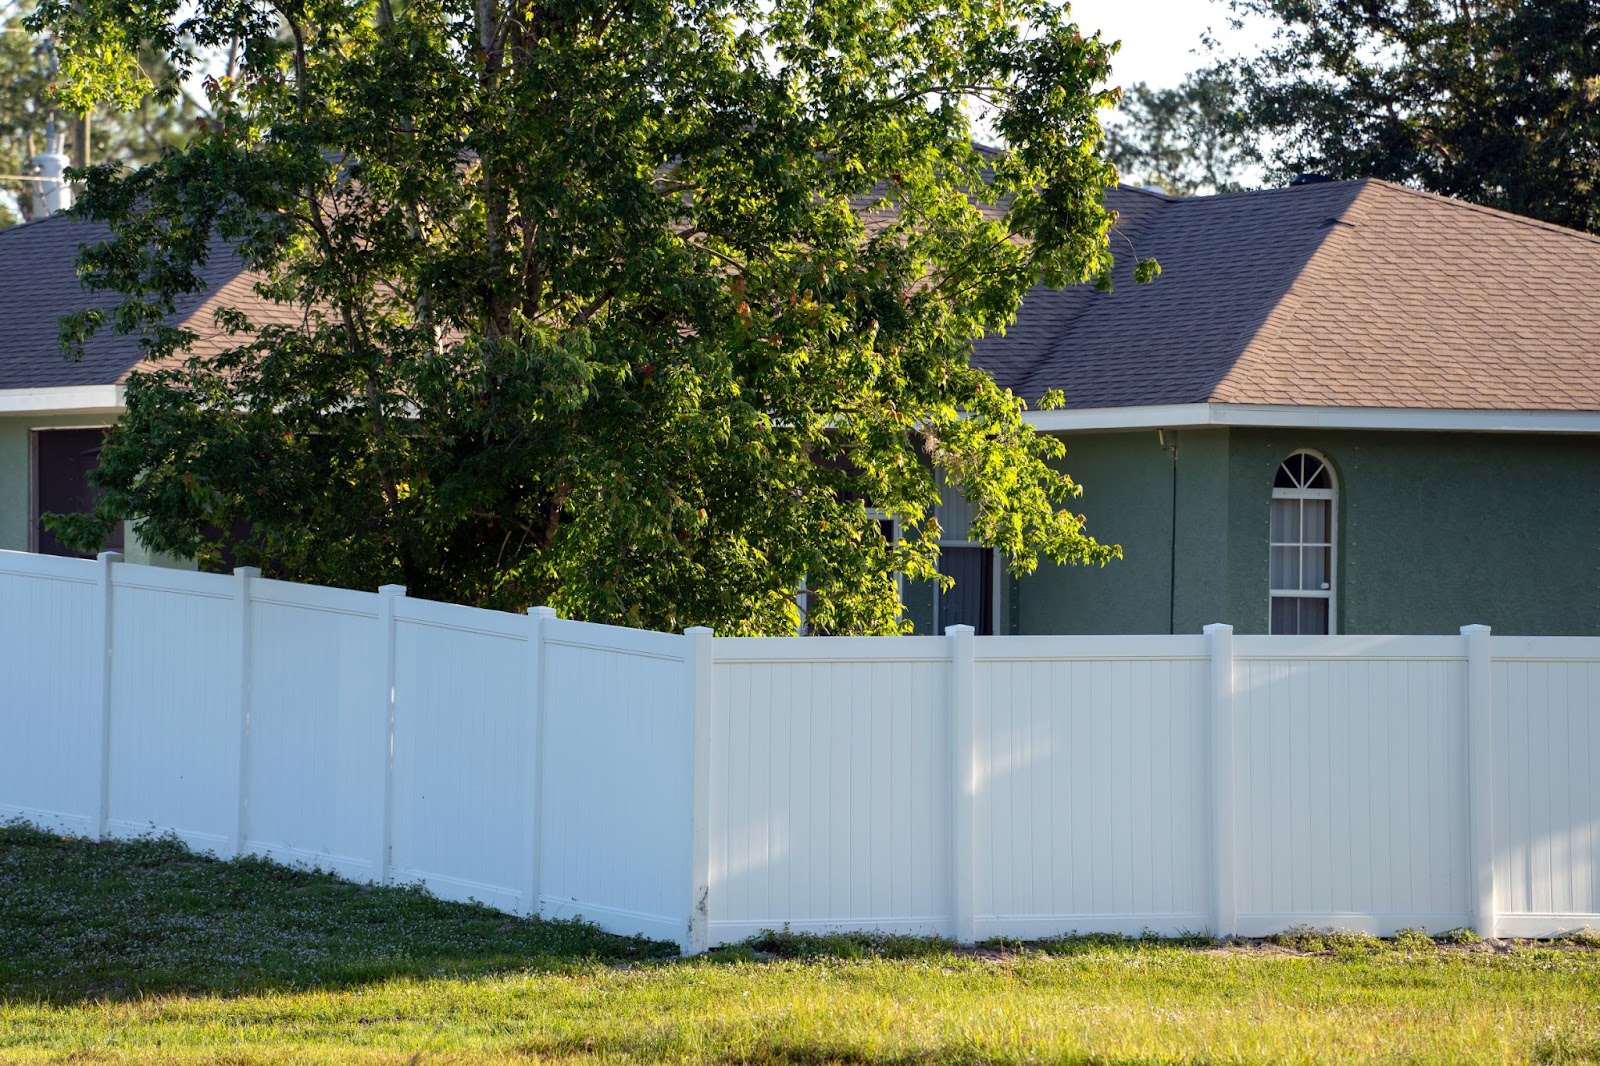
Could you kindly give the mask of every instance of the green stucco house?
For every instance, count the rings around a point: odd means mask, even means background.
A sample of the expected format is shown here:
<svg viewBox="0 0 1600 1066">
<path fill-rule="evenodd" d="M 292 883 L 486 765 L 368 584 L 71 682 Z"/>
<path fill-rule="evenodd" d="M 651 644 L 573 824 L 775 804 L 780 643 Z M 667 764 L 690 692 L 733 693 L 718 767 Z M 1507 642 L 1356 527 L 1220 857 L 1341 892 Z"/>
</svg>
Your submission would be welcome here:
<svg viewBox="0 0 1600 1066">
<path fill-rule="evenodd" d="M 1065 437 L 1068 471 L 1086 488 L 1079 506 L 1098 538 L 1122 544 L 1126 558 L 1101 570 L 1048 566 L 1019 580 L 1002 573 L 985 549 L 951 543 L 945 557 L 958 586 L 944 597 L 910 593 L 907 606 L 921 632 L 959 621 L 998 633 L 1191 633 L 1220 620 L 1245 633 L 1455 633 L 1462 624 L 1485 623 L 1504 633 L 1600 635 L 1600 239 L 1371 179 L 1182 199 L 1123 187 L 1107 194 L 1119 217 L 1112 248 L 1125 263 L 1154 255 L 1164 270 L 1152 285 L 1135 285 L 1125 265 L 1112 292 L 1036 290 L 1006 336 L 986 338 L 975 355 L 1002 384 L 1030 400 L 1060 387 L 1069 407 L 1032 415 L 1036 427 Z M 963 528 L 960 500 L 948 500 L 946 531 Z"/>
<path fill-rule="evenodd" d="M 1062 388 L 1067 408 L 1029 414 L 1038 429 L 1065 437 L 1068 470 L 1086 488 L 1080 506 L 1097 538 L 1122 544 L 1126 558 L 1103 569 L 1042 567 L 1023 579 L 1006 574 L 990 550 L 963 542 L 963 500 L 946 496 L 944 568 L 956 580 L 949 592 L 907 588 L 906 611 L 922 633 L 967 622 L 983 633 L 1187 633 L 1221 620 L 1246 633 L 1454 633 L 1464 623 L 1486 623 L 1503 633 L 1600 635 L 1600 239 L 1370 179 L 1182 199 L 1121 187 L 1107 191 L 1118 217 L 1112 248 L 1123 264 L 1113 292 L 1035 290 L 1011 331 L 980 342 L 974 357 L 1004 386 L 1029 399 Z M 85 225 L 54 217 L 0 232 L 0 548 L 60 551 L 37 518 L 87 505 L 83 474 L 94 462 L 100 431 L 121 412 L 120 383 L 140 359 L 131 337 L 99 336 L 80 364 L 60 359 L 55 322 L 68 309 L 113 298 L 83 292 L 72 266 L 77 245 L 97 235 Z M 178 307 L 177 319 L 209 342 L 215 305 L 251 301 L 249 280 L 225 253 L 213 257 L 211 289 Z M 1164 267 L 1154 284 L 1134 284 L 1130 264 L 1151 255 Z M 131 559 L 147 558 L 127 530 L 121 544 Z"/>
</svg>

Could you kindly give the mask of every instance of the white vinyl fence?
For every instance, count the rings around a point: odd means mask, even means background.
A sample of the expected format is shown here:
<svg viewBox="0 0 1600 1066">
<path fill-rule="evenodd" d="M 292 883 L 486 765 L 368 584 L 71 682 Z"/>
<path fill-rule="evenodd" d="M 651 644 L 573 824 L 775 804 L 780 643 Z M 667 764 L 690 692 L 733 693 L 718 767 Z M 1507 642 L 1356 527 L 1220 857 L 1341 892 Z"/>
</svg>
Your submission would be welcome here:
<svg viewBox="0 0 1600 1066">
<path fill-rule="evenodd" d="M 90 836 L 172 832 L 199 849 L 314 864 L 360 880 L 422 882 L 439 895 L 671 939 L 692 950 L 771 928 L 900 930 L 975 939 L 1102 931 L 1260 935 L 1302 923 L 1373 931 L 1470 926 L 1489 936 L 1547 935 L 1600 921 L 1600 638 L 1513 638 L 1470 625 L 1457 637 L 1237 637 L 1223 624 L 1191 637 L 975 637 L 963 626 L 944 637 L 755 639 L 654 633 L 559 619 L 542 607 L 522 616 L 409 599 L 395 586 L 371 594 L 266 580 L 245 569 L 230 577 L 0 551 L 0 814 Z"/>
</svg>

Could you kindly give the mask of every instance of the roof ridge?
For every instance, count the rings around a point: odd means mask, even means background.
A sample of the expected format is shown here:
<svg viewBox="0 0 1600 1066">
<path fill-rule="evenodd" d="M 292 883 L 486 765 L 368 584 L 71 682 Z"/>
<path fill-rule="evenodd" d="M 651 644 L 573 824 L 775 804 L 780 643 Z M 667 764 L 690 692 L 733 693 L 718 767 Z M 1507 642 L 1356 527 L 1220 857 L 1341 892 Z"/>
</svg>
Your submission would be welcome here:
<svg viewBox="0 0 1600 1066">
<path fill-rule="evenodd" d="M 32 229 L 37 229 L 46 224 L 54 222 L 69 223 L 85 225 L 93 225 L 93 223 L 64 212 L 57 212 L 36 218 L 24 220 L 14 225 L 0 228 L 0 239 L 9 234 L 17 233 Z"/>
<path fill-rule="evenodd" d="M 1151 197 L 1164 202 L 1177 202 L 1188 198 L 1167 193 L 1157 188 L 1146 186 L 1136 186 L 1119 180 L 1114 188 L 1122 191 Z"/>
<path fill-rule="evenodd" d="M 1600 244 L 1600 236 L 1583 231 L 1481 204 L 1416 188 L 1374 177 L 1355 179 L 1364 186 L 1373 186 L 1409 195 L 1416 198 L 1494 217 L 1589 243 Z"/>
</svg>

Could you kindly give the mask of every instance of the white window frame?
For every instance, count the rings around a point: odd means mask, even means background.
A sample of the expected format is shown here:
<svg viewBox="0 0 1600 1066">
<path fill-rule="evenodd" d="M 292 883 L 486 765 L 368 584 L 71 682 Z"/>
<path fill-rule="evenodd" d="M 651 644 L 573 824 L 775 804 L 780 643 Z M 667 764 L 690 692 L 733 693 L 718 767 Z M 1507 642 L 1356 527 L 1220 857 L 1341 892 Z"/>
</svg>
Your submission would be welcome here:
<svg viewBox="0 0 1600 1066">
<path fill-rule="evenodd" d="M 1303 525 L 1300 531 L 1300 539 L 1292 543 L 1271 540 L 1270 507 L 1269 503 L 1269 537 L 1268 550 L 1269 588 L 1267 633 L 1272 634 L 1272 607 L 1277 599 L 1328 599 L 1328 635 L 1339 633 L 1338 601 L 1337 597 L 1339 541 L 1338 482 L 1336 472 L 1326 456 L 1312 449 L 1298 449 L 1283 458 L 1273 471 L 1274 483 L 1282 467 L 1296 456 L 1305 456 L 1317 460 L 1327 474 L 1332 487 L 1328 489 L 1283 488 L 1274 485 L 1270 499 L 1324 500 L 1329 502 L 1329 553 L 1327 590 L 1274 590 L 1271 586 L 1271 569 L 1272 549 L 1276 547 L 1305 547 Z"/>
</svg>

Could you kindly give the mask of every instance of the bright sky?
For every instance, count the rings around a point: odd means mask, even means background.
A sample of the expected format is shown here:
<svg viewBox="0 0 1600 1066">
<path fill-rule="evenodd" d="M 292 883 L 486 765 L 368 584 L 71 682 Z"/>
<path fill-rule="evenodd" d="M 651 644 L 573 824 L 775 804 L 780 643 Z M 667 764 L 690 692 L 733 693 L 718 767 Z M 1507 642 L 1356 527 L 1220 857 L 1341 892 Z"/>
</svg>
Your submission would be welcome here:
<svg viewBox="0 0 1600 1066">
<path fill-rule="evenodd" d="M 1122 48 L 1113 59 L 1113 81 L 1124 88 L 1142 80 L 1158 87 L 1176 86 L 1187 73 L 1208 63 L 1202 39 L 1208 28 L 1220 42 L 1227 54 L 1252 54 L 1270 38 L 1270 28 L 1257 23 L 1236 31 L 1230 25 L 1231 10 L 1226 0 L 1071 0 L 1071 15 L 1086 34 L 1100 28 L 1106 40 L 1122 40 Z"/>
</svg>

